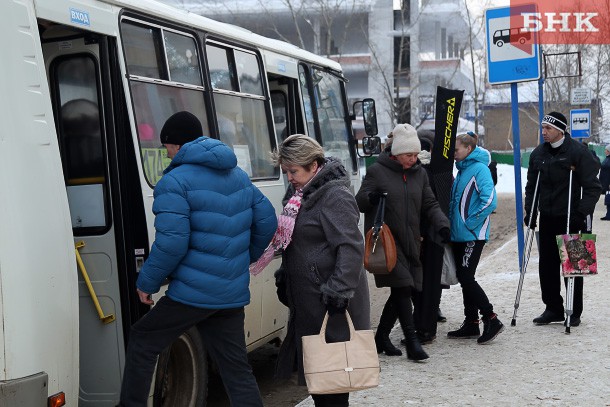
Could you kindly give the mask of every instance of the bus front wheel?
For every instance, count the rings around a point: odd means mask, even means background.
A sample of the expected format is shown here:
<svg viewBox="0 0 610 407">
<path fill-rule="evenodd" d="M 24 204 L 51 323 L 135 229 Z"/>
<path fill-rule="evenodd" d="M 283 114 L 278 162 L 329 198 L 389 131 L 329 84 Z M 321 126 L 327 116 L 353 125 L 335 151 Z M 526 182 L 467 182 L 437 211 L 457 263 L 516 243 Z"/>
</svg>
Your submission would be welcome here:
<svg viewBox="0 0 610 407">
<path fill-rule="evenodd" d="M 208 364 L 207 355 L 196 327 L 192 327 L 182 335 L 160 354 L 157 365 L 154 387 L 153 402 L 153 407 L 166 407 L 177 406 L 200 407 L 206 405 L 208 378 Z"/>
</svg>

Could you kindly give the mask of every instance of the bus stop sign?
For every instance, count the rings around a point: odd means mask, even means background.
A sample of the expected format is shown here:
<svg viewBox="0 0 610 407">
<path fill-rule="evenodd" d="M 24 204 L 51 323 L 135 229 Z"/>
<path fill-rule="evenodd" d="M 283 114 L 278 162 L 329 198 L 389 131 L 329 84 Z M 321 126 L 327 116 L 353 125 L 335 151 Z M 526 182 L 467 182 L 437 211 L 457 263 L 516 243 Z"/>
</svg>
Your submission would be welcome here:
<svg viewBox="0 0 610 407">
<path fill-rule="evenodd" d="M 591 124 L 591 109 L 572 109 L 570 112 L 570 129 L 572 138 L 586 138 L 590 137 Z"/>
<path fill-rule="evenodd" d="M 541 74 L 539 52 L 539 46 L 535 32 L 523 32 L 516 22 L 521 11 L 528 12 L 535 6 L 531 5 L 523 6 L 494 8 L 485 10 L 485 17 L 488 82 L 492 84 L 499 84 L 538 80 Z"/>
</svg>

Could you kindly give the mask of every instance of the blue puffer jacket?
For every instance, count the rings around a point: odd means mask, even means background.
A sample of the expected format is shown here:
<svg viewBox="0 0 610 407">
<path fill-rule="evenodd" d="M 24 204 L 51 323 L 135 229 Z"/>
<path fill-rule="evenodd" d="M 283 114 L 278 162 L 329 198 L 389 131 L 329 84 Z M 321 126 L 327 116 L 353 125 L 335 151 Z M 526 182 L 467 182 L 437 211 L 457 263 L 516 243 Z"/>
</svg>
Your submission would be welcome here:
<svg viewBox="0 0 610 407">
<path fill-rule="evenodd" d="M 235 308 L 247 305 L 250 301 L 249 282 L 249 264 L 258 259 L 270 241 L 277 227 L 277 220 L 274 209 L 270 202 L 251 182 L 247 174 L 237 166 L 236 156 L 229 147 L 217 140 L 206 137 L 202 137 L 192 142 L 185 144 L 178 152 L 154 189 L 155 239 L 149 256 L 139 274 L 136 286 L 145 293 L 156 293 L 165 279 L 169 277 L 170 283 L 166 295 L 175 301 L 200 308 L 220 309 Z"/>
<path fill-rule="evenodd" d="M 451 240 L 457 242 L 464 242 L 476 240 L 489 240 L 490 215 L 496 207 L 497 203 L 496 193 L 490 171 L 488 167 L 491 159 L 490 153 L 483 148 L 477 147 L 463 160 L 456 163 L 458 173 L 452 187 L 449 216 L 451 225 Z"/>
</svg>

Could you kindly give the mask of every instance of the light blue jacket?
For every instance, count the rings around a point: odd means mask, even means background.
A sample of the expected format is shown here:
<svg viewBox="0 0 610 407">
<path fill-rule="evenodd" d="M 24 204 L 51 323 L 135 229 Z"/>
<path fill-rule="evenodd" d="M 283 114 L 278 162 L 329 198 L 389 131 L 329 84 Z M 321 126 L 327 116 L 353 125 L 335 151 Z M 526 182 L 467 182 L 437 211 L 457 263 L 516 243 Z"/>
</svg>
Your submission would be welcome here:
<svg viewBox="0 0 610 407">
<path fill-rule="evenodd" d="M 165 279 L 169 278 L 169 287 L 165 295 L 178 302 L 200 308 L 221 309 L 242 307 L 250 302 L 249 281 L 249 264 L 258 259 L 270 241 L 277 227 L 277 220 L 274 209 L 270 202 L 252 183 L 246 173 L 237 166 L 237 159 L 232 150 L 220 141 L 204 137 L 182 146 L 154 189 L 155 239 L 149 256 L 140 273 L 136 284 L 138 288 L 146 293 L 157 293 Z"/>
<path fill-rule="evenodd" d="M 458 173 L 452 187 L 449 216 L 451 225 L 451 240 L 457 242 L 464 242 L 476 240 L 489 240 L 490 216 L 497 206 L 497 198 L 492 178 L 488 166 L 491 160 L 491 154 L 483 148 L 477 147 L 463 160 L 456 163 Z"/>
</svg>

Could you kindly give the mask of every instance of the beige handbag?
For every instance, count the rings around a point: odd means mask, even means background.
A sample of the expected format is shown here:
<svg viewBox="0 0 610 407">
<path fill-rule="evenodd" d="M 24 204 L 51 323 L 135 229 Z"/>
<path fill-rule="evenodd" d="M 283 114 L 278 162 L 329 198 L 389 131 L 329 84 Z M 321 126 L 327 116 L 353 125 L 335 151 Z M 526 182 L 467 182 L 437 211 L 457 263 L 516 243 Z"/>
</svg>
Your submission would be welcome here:
<svg viewBox="0 0 610 407">
<path fill-rule="evenodd" d="M 372 330 L 362 330 L 356 331 L 348 312 L 345 312 L 350 331 L 350 340 L 346 342 L 327 343 L 325 337 L 327 323 L 329 315 L 326 313 L 319 335 L 302 336 L 304 372 L 309 394 L 328 394 L 343 393 L 367 389 L 378 386 L 379 380 L 380 366 L 374 340 L 374 334 Z"/>
</svg>

